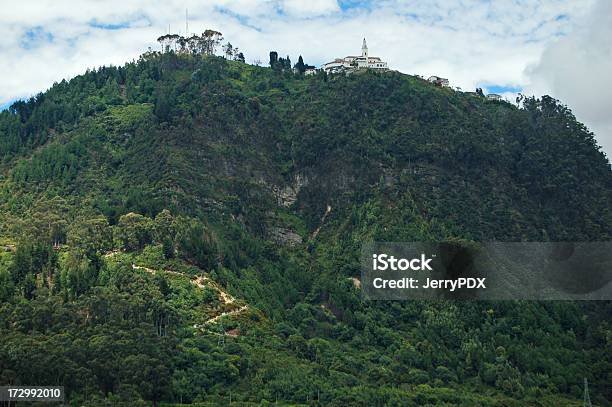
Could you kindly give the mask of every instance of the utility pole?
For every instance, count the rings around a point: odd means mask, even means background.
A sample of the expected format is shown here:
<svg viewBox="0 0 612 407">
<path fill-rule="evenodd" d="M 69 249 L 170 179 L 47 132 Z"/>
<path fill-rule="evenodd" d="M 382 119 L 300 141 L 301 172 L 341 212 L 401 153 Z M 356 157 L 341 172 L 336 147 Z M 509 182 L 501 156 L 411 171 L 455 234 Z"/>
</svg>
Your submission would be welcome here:
<svg viewBox="0 0 612 407">
<path fill-rule="evenodd" d="M 583 407 L 592 407 L 592 403 L 591 402 L 589 393 L 588 388 L 588 382 L 586 376 L 584 379 L 584 390 L 583 403 Z"/>
</svg>

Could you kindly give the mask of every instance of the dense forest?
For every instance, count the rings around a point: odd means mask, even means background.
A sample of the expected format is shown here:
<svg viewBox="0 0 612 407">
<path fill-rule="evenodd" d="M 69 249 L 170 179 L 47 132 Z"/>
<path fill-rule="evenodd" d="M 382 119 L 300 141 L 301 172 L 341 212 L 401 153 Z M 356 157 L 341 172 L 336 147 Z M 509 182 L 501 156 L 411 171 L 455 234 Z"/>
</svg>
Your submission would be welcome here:
<svg viewBox="0 0 612 407">
<path fill-rule="evenodd" d="M 594 405 L 612 403 L 612 303 L 606 302 L 363 301 L 359 288 L 359 254 L 364 241 L 607 241 L 612 237 L 612 170 L 591 134 L 564 105 L 550 97 L 522 99 L 521 107 L 431 85 L 418 77 L 393 72 L 306 76 L 290 69 L 260 67 L 212 55 L 170 52 L 149 52 L 122 67 L 104 67 L 60 83 L 29 100 L 15 102 L 0 118 L 0 384 L 64 386 L 70 406 L 93 406 L 269 404 L 359 406 L 391 405 L 536 406 L 581 405 L 583 378 L 587 377 Z"/>
</svg>

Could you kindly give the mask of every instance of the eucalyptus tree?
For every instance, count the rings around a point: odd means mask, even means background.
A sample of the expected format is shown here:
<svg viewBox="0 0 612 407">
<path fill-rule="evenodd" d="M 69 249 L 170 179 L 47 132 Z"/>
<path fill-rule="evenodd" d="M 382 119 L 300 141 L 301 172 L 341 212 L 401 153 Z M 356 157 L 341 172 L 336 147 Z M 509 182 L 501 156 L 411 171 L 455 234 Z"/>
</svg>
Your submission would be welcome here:
<svg viewBox="0 0 612 407">
<path fill-rule="evenodd" d="M 215 53 L 216 49 L 223 39 L 222 33 L 214 30 L 207 29 L 202 33 L 203 49 L 203 53 L 207 55 L 212 55 Z"/>
<path fill-rule="evenodd" d="M 183 53 L 186 52 L 188 52 L 187 45 L 187 39 L 181 36 L 180 36 L 177 42 L 179 46 L 179 51 Z"/>
<path fill-rule="evenodd" d="M 186 39 L 186 45 L 188 50 L 193 54 L 200 52 L 201 48 L 201 37 L 197 36 L 198 35 L 194 35 Z"/>
<path fill-rule="evenodd" d="M 236 54 L 235 53 L 236 50 L 229 41 L 222 47 L 222 48 L 225 55 L 227 59 L 232 59 L 232 56 Z"/>
<path fill-rule="evenodd" d="M 160 43 L 162 50 L 162 52 L 168 52 L 170 48 L 171 42 L 171 38 L 169 34 L 168 34 L 158 37 L 157 41 Z"/>
<path fill-rule="evenodd" d="M 170 34 L 169 36 L 170 46 L 172 50 L 177 51 L 177 46 L 179 42 L 182 37 L 177 34 Z"/>
</svg>

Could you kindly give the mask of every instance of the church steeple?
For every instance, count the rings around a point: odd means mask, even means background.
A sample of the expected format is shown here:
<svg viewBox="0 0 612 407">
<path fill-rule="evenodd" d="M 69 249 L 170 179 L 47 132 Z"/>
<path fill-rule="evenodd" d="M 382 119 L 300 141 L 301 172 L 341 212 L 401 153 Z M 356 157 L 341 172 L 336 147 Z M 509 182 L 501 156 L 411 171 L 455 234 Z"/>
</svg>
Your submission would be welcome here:
<svg viewBox="0 0 612 407">
<path fill-rule="evenodd" d="M 365 37 L 364 37 L 362 45 L 362 57 L 368 57 L 368 49 Z"/>
<path fill-rule="evenodd" d="M 362 51 L 361 55 L 354 53 L 351 55 L 344 58 L 336 58 L 332 61 L 323 65 L 324 71 L 330 73 L 351 72 L 359 70 L 368 69 L 383 72 L 388 70 L 387 62 L 383 61 L 380 57 L 374 56 L 370 56 L 367 44 L 366 38 L 363 38 L 362 45 Z"/>
</svg>

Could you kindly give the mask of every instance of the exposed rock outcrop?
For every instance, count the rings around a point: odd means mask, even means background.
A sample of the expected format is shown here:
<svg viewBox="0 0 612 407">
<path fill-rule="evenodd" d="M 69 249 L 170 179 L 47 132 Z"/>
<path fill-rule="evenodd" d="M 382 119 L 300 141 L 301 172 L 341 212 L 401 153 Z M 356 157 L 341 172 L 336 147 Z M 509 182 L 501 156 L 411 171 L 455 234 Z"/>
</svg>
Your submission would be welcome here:
<svg viewBox="0 0 612 407">
<path fill-rule="evenodd" d="M 294 178 L 294 184 L 283 187 L 276 186 L 272 186 L 272 191 L 277 200 L 278 206 L 289 207 L 297 201 L 297 197 L 300 191 L 303 186 L 307 185 L 308 181 L 308 177 L 298 174 Z"/>
<path fill-rule="evenodd" d="M 292 230 L 280 227 L 272 227 L 269 231 L 270 237 L 273 241 L 281 245 L 294 246 L 298 245 L 302 243 L 302 237 L 298 234 Z"/>
</svg>

